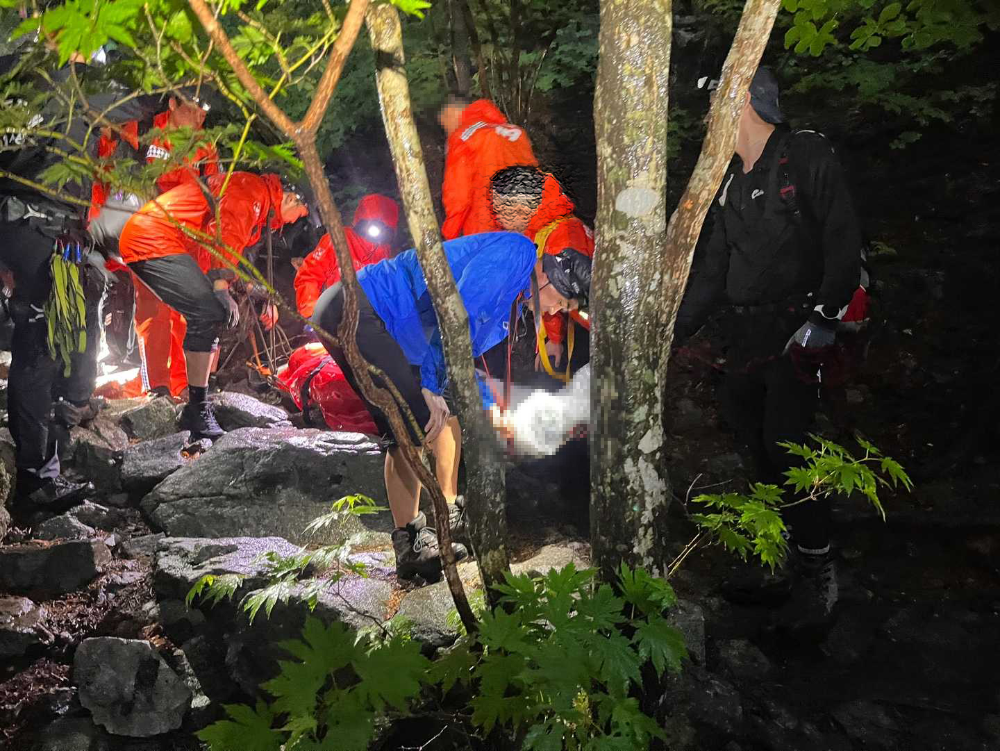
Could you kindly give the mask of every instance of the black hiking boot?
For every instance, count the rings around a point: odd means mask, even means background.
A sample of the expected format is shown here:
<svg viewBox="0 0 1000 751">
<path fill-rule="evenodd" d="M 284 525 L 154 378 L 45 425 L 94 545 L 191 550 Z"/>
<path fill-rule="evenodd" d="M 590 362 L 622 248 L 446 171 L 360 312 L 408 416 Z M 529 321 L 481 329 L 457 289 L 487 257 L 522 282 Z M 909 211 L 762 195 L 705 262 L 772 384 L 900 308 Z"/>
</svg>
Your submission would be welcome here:
<svg viewBox="0 0 1000 751">
<path fill-rule="evenodd" d="M 425 514 L 421 513 L 415 520 L 404 527 L 395 529 L 392 534 L 392 541 L 395 554 L 397 575 L 400 579 L 408 580 L 418 576 L 429 582 L 440 580 L 442 572 L 442 563 L 437 535 L 434 528 L 427 526 Z M 462 560 L 468 556 L 467 548 L 454 542 L 452 546 L 456 560 Z"/>
<path fill-rule="evenodd" d="M 212 404 L 206 401 L 199 404 L 188 403 L 183 407 L 178 423 L 179 430 L 190 430 L 192 439 L 208 438 L 214 440 L 226 433 L 219 425 L 215 417 Z"/>
<path fill-rule="evenodd" d="M 30 523 L 39 512 L 51 514 L 60 514 L 82 501 L 86 495 L 94 492 L 94 485 L 90 482 L 79 483 L 70 481 L 60 476 L 46 480 L 33 488 L 25 487 L 18 489 L 11 509 L 13 519 L 20 524 Z"/>
<path fill-rule="evenodd" d="M 811 554 L 798 551 L 795 555 L 795 578 L 790 599 L 776 614 L 774 621 L 777 630 L 795 634 L 820 634 L 832 625 L 834 613 L 839 597 L 839 589 L 836 564 L 832 553 Z"/>
<path fill-rule="evenodd" d="M 449 508 L 449 528 L 454 542 L 459 543 L 466 543 L 468 540 L 468 527 L 464 495 L 460 495 L 455 498 L 454 503 L 448 504 Z"/>
</svg>

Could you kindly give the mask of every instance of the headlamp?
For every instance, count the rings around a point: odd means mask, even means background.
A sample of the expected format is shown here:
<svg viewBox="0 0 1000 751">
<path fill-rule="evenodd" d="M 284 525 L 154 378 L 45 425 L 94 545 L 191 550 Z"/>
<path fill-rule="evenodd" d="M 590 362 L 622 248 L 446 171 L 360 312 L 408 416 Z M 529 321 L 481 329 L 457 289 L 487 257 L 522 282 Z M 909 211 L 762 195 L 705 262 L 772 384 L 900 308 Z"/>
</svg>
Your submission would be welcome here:
<svg viewBox="0 0 1000 751">
<path fill-rule="evenodd" d="M 379 238 L 381 234 L 381 230 L 379 226 L 375 224 L 370 224 L 367 228 L 366 232 L 369 237 L 373 239 Z"/>
</svg>

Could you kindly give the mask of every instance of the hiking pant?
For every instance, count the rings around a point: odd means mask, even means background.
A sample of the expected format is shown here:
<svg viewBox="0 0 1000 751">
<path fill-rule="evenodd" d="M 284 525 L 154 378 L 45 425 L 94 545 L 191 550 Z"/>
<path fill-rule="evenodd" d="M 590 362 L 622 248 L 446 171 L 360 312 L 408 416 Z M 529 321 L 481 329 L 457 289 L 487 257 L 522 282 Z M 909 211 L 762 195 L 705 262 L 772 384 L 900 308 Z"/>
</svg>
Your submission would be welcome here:
<svg viewBox="0 0 1000 751">
<path fill-rule="evenodd" d="M 184 353 L 184 340 L 188 326 L 183 316 L 161 301 L 139 278 L 135 277 L 135 301 L 134 324 L 140 356 L 140 370 L 144 391 L 151 391 L 156 388 L 167 387 L 173 395 L 179 394 L 187 385 L 186 359 Z"/>
<path fill-rule="evenodd" d="M 129 267 L 140 280 L 164 303 L 186 319 L 187 329 L 183 339 L 183 349 L 192 352 L 212 352 L 217 348 L 219 336 L 228 319 L 228 312 L 214 294 L 213 285 L 192 256 L 186 253 L 181 253 L 128 263 Z"/>
<path fill-rule="evenodd" d="M 361 355 L 367 361 L 381 370 L 396 388 L 411 411 L 420 430 L 416 431 L 404 413 L 403 418 L 411 441 L 418 445 L 424 441 L 422 430 L 430 419 L 430 412 L 422 393 L 419 378 L 400 346 L 389 333 L 384 322 L 375 311 L 363 290 L 359 288 L 358 293 L 359 318 L 356 333 L 356 342 Z M 397 445 L 398 441 L 385 414 L 364 396 L 359 386 L 353 369 L 348 362 L 343 347 L 334 347 L 324 340 L 324 345 L 343 372 L 347 381 L 366 405 L 380 435 L 390 446 Z M 323 329 L 335 335 L 343 315 L 344 295 L 342 284 L 338 282 L 323 292 L 316 304 L 313 319 Z M 376 386 L 385 387 L 384 379 L 372 374 L 372 380 Z"/>
<path fill-rule="evenodd" d="M 818 383 L 814 382 L 794 364 L 790 356 L 779 354 L 788 338 L 806 318 L 798 313 L 759 311 L 752 314 L 736 314 L 730 322 L 729 331 L 733 341 L 724 390 L 725 403 L 738 439 L 749 451 L 756 467 L 758 480 L 784 488 L 787 501 L 796 500 L 789 487 L 785 485 L 785 471 L 801 463 L 801 459 L 788 453 L 778 442 L 806 443 L 818 404 Z M 782 512 L 795 543 L 804 549 L 819 550 L 829 546 L 831 509 L 829 499 L 798 504 Z"/>
</svg>

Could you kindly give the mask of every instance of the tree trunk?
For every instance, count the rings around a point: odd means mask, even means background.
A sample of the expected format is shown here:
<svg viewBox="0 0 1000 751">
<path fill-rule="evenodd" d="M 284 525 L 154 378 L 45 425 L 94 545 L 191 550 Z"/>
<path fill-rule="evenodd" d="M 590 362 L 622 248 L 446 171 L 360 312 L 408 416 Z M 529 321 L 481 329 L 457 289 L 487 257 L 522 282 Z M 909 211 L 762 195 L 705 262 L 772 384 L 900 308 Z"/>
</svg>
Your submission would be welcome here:
<svg viewBox="0 0 1000 751">
<path fill-rule="evenodd" d="M 472 80 L 471 65 L 469 53 L 470 45 L 470 37 L 466 25 L 464 16 L 457 0 L 448 0 L 448 12 L 451 43 L 451 56 L 458 94 L 464 97 L 468 96 L 472 88 Z"/>
<path fill-rule="evenodd" d="M 412 115 L 404 62 L 399 15 L 393 6 L 385 4 L 371 7 L 367 19 L 373 48 L 376 52 L 377 82 L 382 112 L 407 217 L 440 327 L 450 383 L 454 391 L 463 432 L 463 449 L 467 470 L 468 484 L 466 496 L 471 538 L 483 581 L 489 591 L 509 568 L 506 540 L 505 489 L 503 457 L 492 428 L 485 418 L 473 362 L 467 314 L 445 256 L 434 210 L 420 143 Z M 436 485 L 431 489 L 443 547 L 449 534 L 443 496 Z"/>
<path fill-rule="evenodd" d="M 670 0 L 602 0 L 600 9 L 599 60 L 595 100 L 595 119 L 598 165 L 598 202 L 592 307 L 593 332 L 591 402 L 591 537 L 595 562 L 604 577 L 609 579 L 622 559 L 661 575 L 667 564 L 664 548 L 669 489 L 662 428 L 663 332 L 659 324 L 659 300 L 666 217 L 665 195 L 667 148 L 668 82 L 672 19 Z"/>
<path fill-rule="evenodd" d="M 607 578 L 623 559 L 663 575 L 667 562 L 663 546 L 666 536 L 665 514 L 670 496 L 662 432 L 663 395 L 674 324 L 689 273 L 694 249 L 706 214 L 734 152 L 739 119 L 747 91 L 769 37 L 781 0 L 748 0 L 710 110 L 708 131 L 697 166 L 665 233 L 664 224 L 665 159 L 670 30 L 670 0 L 647 4 L 634 0 L 603 0 L 601 8 L 600 56 L 595 107 L 598 159 L 597 247 L 594 271 L 594 350 L 592 370 L 592 488 L 591 529 L 595 560 Z"/>
</svg>

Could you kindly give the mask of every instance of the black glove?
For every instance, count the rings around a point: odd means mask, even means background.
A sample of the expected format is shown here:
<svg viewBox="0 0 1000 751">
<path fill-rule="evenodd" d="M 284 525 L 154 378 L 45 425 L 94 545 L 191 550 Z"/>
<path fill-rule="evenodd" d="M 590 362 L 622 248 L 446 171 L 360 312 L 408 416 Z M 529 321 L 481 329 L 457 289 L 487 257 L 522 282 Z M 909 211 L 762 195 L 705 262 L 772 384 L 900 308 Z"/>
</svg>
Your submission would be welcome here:
<svg viewBox="0 0 1000 751">
<path fill-rule="evenodd" d="M 61 255 L 68 261 L 76 263 L 82 263 L 87 253 L 93 246 L 93 241 L 90 235 L 84 228 L 69 228 L 62 231 L 57 237 L 55 243 L 55 252 Z"/>
<path fill-rule="evenodd" d="M 235 328 L 239 323 L 240 318 L 239 307 L 227 288 L 216 288 L 214 291 L 215 296 L 226 311 L 228 315 L 227 326 L 230 329 Z"/>
</svg>

